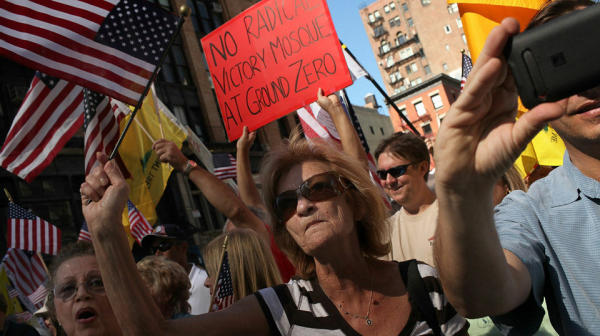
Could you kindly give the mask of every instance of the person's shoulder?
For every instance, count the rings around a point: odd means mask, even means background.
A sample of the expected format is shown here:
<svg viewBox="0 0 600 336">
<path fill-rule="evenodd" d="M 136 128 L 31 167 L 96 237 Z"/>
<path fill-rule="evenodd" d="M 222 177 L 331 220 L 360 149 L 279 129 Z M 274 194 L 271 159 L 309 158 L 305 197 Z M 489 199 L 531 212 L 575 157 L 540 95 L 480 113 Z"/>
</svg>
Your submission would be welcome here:
<svg viewBox="0 0 600 336">
<path fill-rule="evenodd" d="M 27 324 L 23 323 L 19 323 L 9 320 L 7 320 L 4 327 L 4 331 L 6 335 L 25 336 L 38 336 L 40 335 L 35 328 Z"/>
</svg>

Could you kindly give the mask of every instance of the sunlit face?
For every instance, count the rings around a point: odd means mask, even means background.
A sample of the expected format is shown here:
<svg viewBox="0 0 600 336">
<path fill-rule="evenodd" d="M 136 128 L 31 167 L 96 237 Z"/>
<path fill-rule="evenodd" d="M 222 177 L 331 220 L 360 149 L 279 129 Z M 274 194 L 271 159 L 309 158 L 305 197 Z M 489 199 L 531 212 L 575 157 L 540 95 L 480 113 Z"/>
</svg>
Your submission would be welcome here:
<svg viewBox="0 0 600 336">
<path fill-rule="evenodd" d="M 107 297 L 103 290 L 99 289 L 103 283 L 99 282 L 100 272 L 95 256 L 82 256 L 72 258 L 61 264 L 56 272 L 55 287 L 55 297 L 54 302 L 58 321 L 68 336 L 93 335 L 120 335 L 121 332 Z M 75 288 L 75 293 L 71 298 L 63 299 L 60 294 L 61 290 L 65 292 L 70 288 Z"/>
<path fill-rule="evenodd" d="M 382 152 L 378 158 L 377 163 L 378 170 L 386 170 L 403 165 L 409 165 L 404 174 L 395 178 L 391 174 L 387 174 L 386 178 L 381 180 L 381 184 L 388 196 L 393 200 L 400 205 L 405 205 L 410 201 L 415 192 L 424 187 L 426 188 L 426 184 L 424 179 L 424 175 L 427 169 L 426 167 L 426 162 L 416 164 L 400 156 L 397 156 L 389 152 Z"/>
<path fill-rule="evenodd" d="M 557 102 L 563 106 L 565 113 L 562 117 L 552 122 L 551 125 L 561 136 L 565 141 L 580 149 L 589 146 L 596 147 L 600 140 L 600 86 L 594 88 L 562 100 Z"/>
<path fill-rule="evenodd" d="M 300 195 L 296 208 L 296 212 L 285 222 L 287 231 L 305 253 L 312 256 L 320 249 L 326 247 L 329 242 L 338 239 L 344 239 L 356 234 L 354 222 L 355 220 L 352 208 L 347 201 L 344 193 L 323 201 L 311 201 Z M 292 167 L 279 181 L 277 191 L 278 195 L 285 191 L 294 190 L 306 180 L 315 175 L 331 171 L 330 167 L 325 163 L 314 161 L 307 161 Z"/>
</svg>

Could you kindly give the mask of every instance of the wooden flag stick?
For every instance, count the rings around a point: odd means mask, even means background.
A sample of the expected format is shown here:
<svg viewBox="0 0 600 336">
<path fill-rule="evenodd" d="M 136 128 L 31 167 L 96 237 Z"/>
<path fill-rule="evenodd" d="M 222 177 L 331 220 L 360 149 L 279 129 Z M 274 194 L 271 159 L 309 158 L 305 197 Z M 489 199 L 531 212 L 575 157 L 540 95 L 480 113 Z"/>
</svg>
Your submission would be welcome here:
<svg viewBox="0 0 600 336">
<path fill-rule="evenodd" d="M 14 203 L 14 201 L 11 195 L 6 188 L 3 188 L 5 194 L 8 200 L 12 203 Z"/>
<path fill-rule="evenodd" d="M 218 281 L 223 267 L 223 259 L 226 251 L 228 240 L 228 234 L 227 234 L 224 239 L 221 252 L 220 259 L 219 258 L 220 262 L 219 270 L 218 270 L 216 278 L 213 279 L 213 290 L 211 296 L 209 310 L 210 313 L 213 309 L 213 306 L 214 300 L 217 290 Z"/>
<path fill-rule="evenodd" d="M 161 138 L 165 140 L 165 136 L 162 123 L 161 114 L 159 108 L 159 106 L 157 100 L 158 98 L 156 94 L 155 87 L 153 84 L 151 87 L 151 91 L 154 108 L 157 115 L 158 120 L 159 124 L 159 128 L 161 133 Z"/>
</svg>

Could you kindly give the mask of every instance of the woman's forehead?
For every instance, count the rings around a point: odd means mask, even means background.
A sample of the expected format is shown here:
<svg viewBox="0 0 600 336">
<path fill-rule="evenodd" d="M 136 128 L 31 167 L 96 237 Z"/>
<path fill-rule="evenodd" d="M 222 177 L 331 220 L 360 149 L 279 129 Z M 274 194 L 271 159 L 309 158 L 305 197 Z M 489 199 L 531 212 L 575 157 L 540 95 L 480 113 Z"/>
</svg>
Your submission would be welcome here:
<svg viewBox="0 0 600 336">
<path fill-rule="evenodd" d="M 99 272 L 99 268 L 95 256 L 89 255 L 85 256 L 79 256 L 71 258 L 63 262 L 59 267 L 56 272 L 56 276 L 57 280 L 61 279 L 72 278 L 83 278 L 89 273 L 94 271 Z"/>
</svg>

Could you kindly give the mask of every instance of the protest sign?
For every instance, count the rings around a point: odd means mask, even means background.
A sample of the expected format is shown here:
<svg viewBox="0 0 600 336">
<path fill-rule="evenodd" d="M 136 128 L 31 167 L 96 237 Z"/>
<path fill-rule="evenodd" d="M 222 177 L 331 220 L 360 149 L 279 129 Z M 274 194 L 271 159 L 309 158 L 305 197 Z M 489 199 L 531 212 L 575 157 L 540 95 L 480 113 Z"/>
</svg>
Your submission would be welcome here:
<svg viewBox="0 0 600 336">
<path fill-rule="evenodd" d="M 316 100 L 318 87 L 322 88 L 327 95 L 351 84 L 351 77 L 336 33 L 325 0 L 263 0 L 229 21 L 202 39 L 202 45 L 213 81 L 223 120 L 229 140 L 232 141 L 240 137 L 244 124 L 252 131 L 295 110 Z"/>
</svg>

